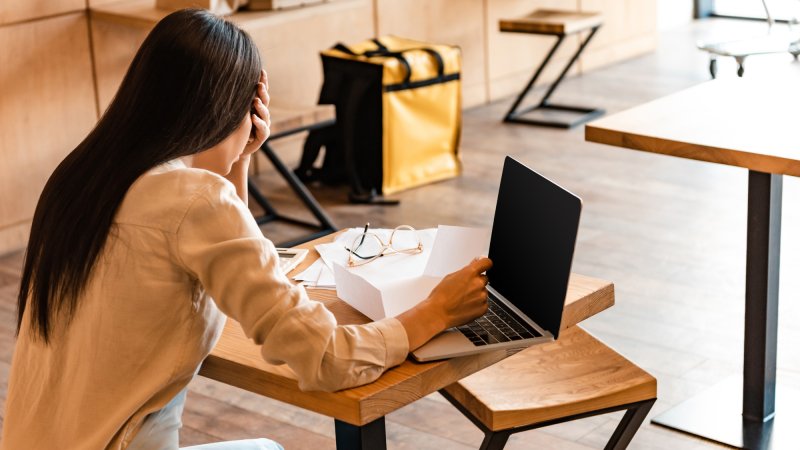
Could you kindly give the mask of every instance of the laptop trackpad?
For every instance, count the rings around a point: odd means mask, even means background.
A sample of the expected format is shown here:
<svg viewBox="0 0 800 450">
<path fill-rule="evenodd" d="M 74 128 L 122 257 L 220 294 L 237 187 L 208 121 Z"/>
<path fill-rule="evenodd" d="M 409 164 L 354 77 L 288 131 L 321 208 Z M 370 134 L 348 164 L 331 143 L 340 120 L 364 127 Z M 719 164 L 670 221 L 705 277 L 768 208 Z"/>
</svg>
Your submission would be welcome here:
<svg viewBox="0 0 800 450">
<path fill-rule="evenodd" d="M 412 352 L 412 356 L 419 361 L 428 361 L 453 357 L 474 352 L 477 347 L 465 336 L 460 332 L 452 330 L 448 330 L 438 335 L 416 350 Z"/>
</svg>

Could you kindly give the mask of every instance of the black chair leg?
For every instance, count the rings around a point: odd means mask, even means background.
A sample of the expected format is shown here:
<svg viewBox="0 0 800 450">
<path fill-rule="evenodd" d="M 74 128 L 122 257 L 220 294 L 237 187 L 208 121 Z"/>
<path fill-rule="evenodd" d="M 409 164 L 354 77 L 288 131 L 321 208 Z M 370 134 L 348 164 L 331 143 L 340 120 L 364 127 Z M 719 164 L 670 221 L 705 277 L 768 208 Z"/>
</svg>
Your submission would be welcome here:
<svg viewBox="0 0 800 450">
<path fill-rule="evenodd" d="M 656 400 L 651 400 L 636 404 L 627 410 L 623 418 L 617 427 L 606 446 L 604 450 L 623 450 L 627 448 L 635 434 L 638 430 Z"/>
<path fill-rule="evenodd" d="M 312 213 L 319 222 L 322 229 L 328 229 L 332 232 L 337 230 L 331 219 L 304 185 L 290 169 L 278 158 L 273 149 L 269 145 L 266 141 L 261 149 L 273 165 L 304 204 L 308 210 Z"/>
<path fill-rule="evenodd" d="M 257 223 L 260 225 L 275 219 L 278 215 L 277 211 L 273 208 L 271 204 L 260 191 L 255 183 L 248 177 L 248 193 L 265 213 L 261 216 L 256 218 Z"/>
<path fill-rule="evenodd" d="M 484 439 L 480 447 L 480 450 L 502 450 L 506 444 L 511 434 L 510 431 L 505 430 L 497 432 L 490 431 L 486 432 Z"/>
<path fill-rule="evenodd" d="M 558 34 L 556 42 L 523 90 L 518 96 L 504 118 L 504 122 L 562 128 L 570 128 L 596 118 L 605 113 L 604 109 L 576 106 L 572 106 L 552 103 L 548 100 L 555 91 L 596 33 L 600 26 L 599 25 L 592 28 L 588 36 L 584 39 L 554 82 L 550 86 L 538 104 L 520 110 L 521 103 L 528 94 L 566 36 L 565 34 Z M 527 114 L 539 110 L 545 110 L 558 111 L 577 114 L 574 120 L 566 121 L 543 118 L 539 119 L 531 119 L 523 117 Z"/>
<path fill-rule="evenodd" d="M 607 444 L 604 450 L 622 450 L 626 449 L 652 407 L 656 399 L 649 400 L 592 411 L 571 416 L 562 417 L 552 420 L 524 426 L 502 430 L 493 431 L 485 425 L 443 388 L 440 393 L 467 418 L 481 430 L 485 436 L 480 448 L 482 450 L 499 450 L 504 448 L 511 434 L 522 432 L 552 425 L 622 410 L 626 410 L 626 413 Z"/>
<path fill-rule="evenodd" d="M 326 235 L 338 230 L 332 220 L 294 172 L 289 169 L 279 158 L 266 141 L 261 147 L 262 151 L 281 176 L 298 197 L 309 212 L 314 216 L 318 223 L 309 222 L 282 215 L 275 210 L 253 181 L 248 178 L 248 186 L 249 194 L 264 211 L 263 215 L 255 218 L 257 223 L 261 225 L 276 220 L 313 229 L 317 231 L 297 239 L 276 244 L 279 247 L 291 247 Z"/>
</svg>

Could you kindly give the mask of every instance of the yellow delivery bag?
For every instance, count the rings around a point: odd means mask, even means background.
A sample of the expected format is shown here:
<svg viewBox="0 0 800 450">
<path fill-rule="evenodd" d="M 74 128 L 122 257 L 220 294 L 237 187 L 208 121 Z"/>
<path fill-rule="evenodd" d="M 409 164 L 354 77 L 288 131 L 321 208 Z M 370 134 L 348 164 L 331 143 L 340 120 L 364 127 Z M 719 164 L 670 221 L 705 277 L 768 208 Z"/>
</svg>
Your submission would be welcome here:
<svg viewBox="0 0 800 450">
<path fill-rule="evenodd" d="M 326 156 L 325 165 L 343 163 L 353 194 L 361 195 L 390 194 L 406 189 L 457 176 L 462 170 L 458 153 L 461 130 L 461 88 L 460 83 L 461 53 L 458 47 L 434 44 L 391 36 L 387 36 L 347 46 L 340 44 L 321 53 L 325 80 L 320 97 L 320 104 L 336 104 L 337 119 L 336 134 L 340 144 L 341 158 Z"/>
</svg>

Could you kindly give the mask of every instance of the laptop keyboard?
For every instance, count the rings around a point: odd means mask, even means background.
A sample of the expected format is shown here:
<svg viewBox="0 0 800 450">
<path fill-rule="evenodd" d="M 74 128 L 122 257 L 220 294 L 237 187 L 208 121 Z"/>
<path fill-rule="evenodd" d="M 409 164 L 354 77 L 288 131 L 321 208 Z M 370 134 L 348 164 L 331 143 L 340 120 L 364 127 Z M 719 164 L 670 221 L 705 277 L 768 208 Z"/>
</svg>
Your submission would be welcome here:
<svg viewBox="0 0 800 450">
<path fill-rule="evenodd" d="M 489 300 L 489 308 L 486 314 L 467 324 L 457 327 L 457 329 L 469 339 L 474 345 L 478 346 L 540 337 L 540 333 L 523 321 L 515 319 L 515 317 L 503 307 L 502 303 L 496 300 L 490 293 Z"/>
</svg>

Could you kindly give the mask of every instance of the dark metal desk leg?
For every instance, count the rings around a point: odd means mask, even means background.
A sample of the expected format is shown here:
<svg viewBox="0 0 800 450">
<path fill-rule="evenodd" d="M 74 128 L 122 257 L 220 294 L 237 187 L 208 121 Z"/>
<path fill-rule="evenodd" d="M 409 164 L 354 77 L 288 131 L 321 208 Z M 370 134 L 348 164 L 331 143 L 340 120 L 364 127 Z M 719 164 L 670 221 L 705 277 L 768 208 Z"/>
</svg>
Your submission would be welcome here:
<svg viewBox="0 0 800 450">
<path fill-rule="evenodd" d="M 678 405 L 654 419 L 654 423 L 740 448 L 759 450 L 791 448 L 800 440 L 800 430 L 796 424 L 800 423 L 800 391 L 776 384 L 776 375 L 780 246 L 782 199 L 782 176 L 750 170 L 748 193 L 744 363 L 743 379 L 729 379 Z M 776 410 L 776 398 L 781 409 Z M 776 396 L 776 390 L 780 390 L 780 397 Z"/>
<path fill-rule="evenodd" d="M 385 418 L 381 418 L 362 426 L 357 426 L 335 419 L 336 447 L 339 450 L 386 450 L 387 446 L 386 441 L 385 422 Z"/>
<path fill-rule="evenodd" d="M 746 286 L 743 402 L 743 417 L 748 420 L 762 422 L 771 418 L 775 411 L 776 359 L 778 315 L 780 246 L 782 198 L 782 176 L 765 173 L 750 171 L 749 176 Z"/>
</svg>

